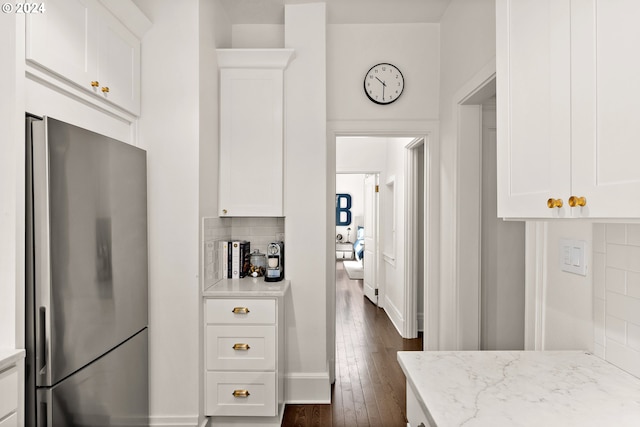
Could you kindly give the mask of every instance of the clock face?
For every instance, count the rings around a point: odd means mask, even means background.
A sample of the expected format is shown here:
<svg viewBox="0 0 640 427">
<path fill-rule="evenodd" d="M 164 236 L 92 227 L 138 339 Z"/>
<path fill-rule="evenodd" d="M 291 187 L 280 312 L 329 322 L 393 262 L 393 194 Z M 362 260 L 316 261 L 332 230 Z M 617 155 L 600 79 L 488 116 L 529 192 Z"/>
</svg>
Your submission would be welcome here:
<svg viewBox="0 0 640 427">
<path fill-rule="evenodd" d="M 375 103 L 384 105 L 389 104 L 397 100 L 403 92 L 404 84 L 404 79 L 402 74 L 396 66 L 388 63 L 381 63 L 373 66 L 366 74 L 364 81 L 364 90 L 370 100 Z"/>
</svg>

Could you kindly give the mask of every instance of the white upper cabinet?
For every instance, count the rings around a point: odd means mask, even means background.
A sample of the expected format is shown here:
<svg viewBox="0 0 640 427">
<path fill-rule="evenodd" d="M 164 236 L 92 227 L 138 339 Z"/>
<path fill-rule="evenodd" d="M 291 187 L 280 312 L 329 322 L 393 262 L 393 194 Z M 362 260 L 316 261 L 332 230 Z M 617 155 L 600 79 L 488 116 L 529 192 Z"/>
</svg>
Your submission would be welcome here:
<svg viewBox="0 0 640 427">
<path fill-rule="evenodd" d="M 640 153 L 640 146 L 634 142 L 640 134 L 640 122 L 634 115 L 640 102 L 640 86 L 636 83 L 640 74 L 640 57 L 633 54 L 635 45 L 640 38 L 640 30 L 633 18 L 640 15 L 640 2 L 630 0 L 497 0 L 498 162 L 498 215 L 507 218 L 625 218 L 640 217 L 640 168 L 634 167 L 634 160 Z"/>
<path fill-rule="evenodd" d="M 284 169 L 283 165 L 284 81 L 284 70 L 293 57 L 293 49 L 218 49 L 218 64 L 220 68 L 220 151 L 218 204 L 220 216 L 283 216 L 283 183 Z"/>
<path fill-rule="evenodd" d="M 586 197 L 587 204 L 582 216 L 601 217 L 640 218 L 640 168 L 637 163 L 640 153 L 640 56 L 637 51 L 640 40 L 640 2 L 636 0 L 573 0 L 571 25 L 572 45 L 572 149 L 572 195 Z"/>
<path fill-rule="evenodd" d="M 45 13 L 28 15 L 26 25 L 26 61 L 35 68 L 26 70 L 35 74 L 40 68 L 57 77 L 52 83 L 59 84 L 65 90 L 64 83 L 88 93 L 93 94 L 95 98 L 108 102 L 136 115 L 140 113 L 140 39 L 135 35 L 101 4 L 95 0 L 48 0 Z M 135 7 L 129 6 L 126 12 L 136 11 Z M 119 6 L 127 3 L 121 1 L 113 3 Z M 145 20 L 137 18 L 137 22 Z"/>
</svg>

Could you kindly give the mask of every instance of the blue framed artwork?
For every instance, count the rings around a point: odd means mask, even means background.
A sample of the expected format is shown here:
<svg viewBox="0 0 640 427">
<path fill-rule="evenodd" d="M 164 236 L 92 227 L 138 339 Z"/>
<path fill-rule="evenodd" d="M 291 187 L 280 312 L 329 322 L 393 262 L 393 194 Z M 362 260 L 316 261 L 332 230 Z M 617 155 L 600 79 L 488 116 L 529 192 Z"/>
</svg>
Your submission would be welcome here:
<svg viewBox="0 0 640 427">
<path fill-rule="evenodd" d="M 336 196 L 336 226 L 347 226 L 351 224 L 352 220 L 352 215 L 351 211 L 352 203 L 351 195 L 344 193 L 337 193 Z"/>
</svg>

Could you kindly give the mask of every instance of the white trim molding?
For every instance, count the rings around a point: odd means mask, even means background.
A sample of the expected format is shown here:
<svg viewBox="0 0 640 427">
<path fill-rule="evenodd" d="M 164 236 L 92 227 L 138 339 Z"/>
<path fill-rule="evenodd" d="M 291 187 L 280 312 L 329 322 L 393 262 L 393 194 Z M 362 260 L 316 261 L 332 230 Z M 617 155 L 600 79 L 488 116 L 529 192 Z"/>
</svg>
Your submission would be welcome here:
<svg viewBox="0 0 640 427">
<path fill-rule="evenodd" d="M 313 373 L 299 373 L 290 373 L 286 374 L 284 379 L 285 383 L 285 402 L 288 404 L 331 404 L 331 399 L 330 391 L 331 389 L 331 384 L 329 372 Z"/>
<path fill-rule="evenodd" d="M 150 415 L 149 420 L 149 426 L 174 427 L 201 427 L 206 425 L 206 420 L 201 424 L 197 415 L 187 416 L 158 416 Z"/>
<path fill-rule="evenodd" d="M 548 228 L 546 222 L 527 222 L 525 232 L 525 296 L 525 350 L 544 350 L 545 334 L 545 308 L 547 273 L 547 260 Z"/>
</svg>

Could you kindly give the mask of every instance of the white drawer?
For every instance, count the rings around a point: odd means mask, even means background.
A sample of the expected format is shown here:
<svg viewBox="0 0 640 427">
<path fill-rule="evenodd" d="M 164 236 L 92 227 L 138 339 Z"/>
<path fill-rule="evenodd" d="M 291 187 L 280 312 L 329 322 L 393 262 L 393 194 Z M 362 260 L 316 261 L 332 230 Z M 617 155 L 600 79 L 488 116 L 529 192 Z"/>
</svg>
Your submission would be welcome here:
<svg viewBox="0 0 640 427">
<path fill-rule="evenodd" d="M 413 389 L 407 381 L 406 388 L 406 392 L 407 418 L 408 422 L 411 427 L 431 427 L 432 425 L 429 420 L 420 403 Z"/>
<path fill-rule="evenodd" d="M 276 318 L 276 309 L 275 300 L 271 299 L 207 299 L 206 304 L 206 323 L 211 324 L 275 324 Z"/>
<path fill-rule="evenodd" d="M 0 419 L 1 419 L 17 409 L 18 405 L 18 373 L 17 368 L 13 367 L 0 373 Z"/>
<path fill-rule="evenodd" d="M 0 427 L 18 427 L 18 417 L 17 413 L 14 412 L 12 415 L 2 421 L 0 421 Z"/>
<path fill-rule="evenodd" d="M 277 416 L 276 385 L 276 376 L 274 372 L 267 373 L 255 372 L 251 373 L 245 372 L 206 372 L 206 387 L 205 415 L 210 416 Z M 247 391 L 249 396 L 243 397 L 234 396 L 235 391 Z"/>
<path fill-rule="evenodd" d="M 206 341 L 207 345 L 206 366 L 207 370 L 235 370 L 274 371 L 276 364 L 276 350 L 275 325 L 263 326 L 208 325 L 206 329 Z"/>
</svg>

